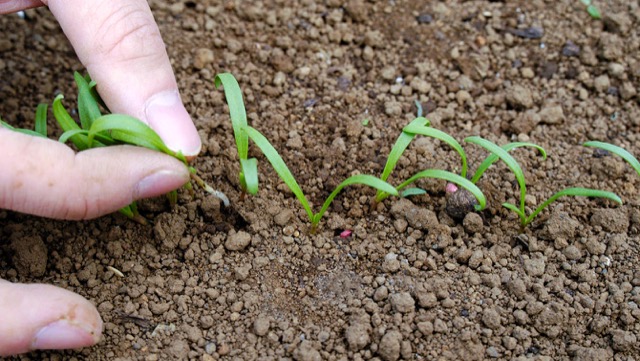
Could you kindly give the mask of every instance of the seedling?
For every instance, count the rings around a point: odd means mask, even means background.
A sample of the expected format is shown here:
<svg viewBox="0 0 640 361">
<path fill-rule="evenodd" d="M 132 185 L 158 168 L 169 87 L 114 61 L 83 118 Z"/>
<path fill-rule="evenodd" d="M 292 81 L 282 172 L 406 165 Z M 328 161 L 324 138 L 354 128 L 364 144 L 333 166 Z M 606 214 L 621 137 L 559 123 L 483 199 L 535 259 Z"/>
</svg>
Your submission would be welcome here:
<svg viewBox="0 0 640 361">
<path fill-rule="evenodd" d="M 598 8 L 593 4 L 592 0 L 581 0 L 581 1 L 586 7 L 587 13 L 594 19 L 600 19 L 603 17 L 602 16 Z"/>
<path fill-rule="evenodd" d="M 525 207 L 526 185 L 523 171 L 517 162 L 506 150 L 487 140 L 477 136 L 465 138 L 465 142 L 476 144 L 486 149 L 501 159 L 513 172 L 520 189 L 520 199 L 519 206 L 509 203 L 503 203 L 504 207 L 515 212 L 520 218 L 521 231 L 529 224 L 533 221 L 536 216 L 545 208 L 559 198 L 563 196 L 573 196 L 596 197 L 609 199 L 621 204 L 621 199 L 615 194 L 611 192 L 593 189 L 575 187 L 563 189 L 553 195 L 534 210 L 531 214 L 527 215 Z"/>
<path fill-rule="evenodd" d="M 250 139 L 255 143 L 265 156 L 279 176 L 294 194 L 300 202 L 307 214 L 311 223 L 311 232 L 314 233 L 322 217 L 334 199 L 344 187 L 356 184 L 363 184 L 393 195 L 398 195 L 398 191 L 392 186 L 379 178 L 369 175 L 360 174 L 351 176 L 339 184 L 324 202 L 319 212 L 314 214 L 308 201 L 293 175 L 279 154 L 266 138 L 257 130 L 249 126 L 243 129 Z"/>
<path fill-rule="evenodd" d="M 468 191 L 475 197 L 478 203 L 472 206 L 477 210 L 481 210 L 485 208 L 486 204 L 486 200 L 480 189 L 475 185 L 487 169 L 501 157 L 495 154 L 490 154 L 479 166 L 470 181 L 466 179 L 468 168 L 466 153 L 460 144 L 451 136 L 441 131 L 430 127 L 430 123 L 427 119 L 420 117 L 422 110 L 420 103 L 416 101 L 419 116 L 403 129 L 389 156 L 381 177 L 382 180 L 386 180 L 393 170 L 397 162 L 409 144 L 417 134 L 433 137 L 444 142 L 453 148 L 459 155 L 461 159 L 461 167 L 460 176 L 441 170 L 430 170 L 419 173 L 419 175 L 442 179 L 446 179 L 456 185 L 450 184 L 450 193 L 454 193 L 458 190 L 457 186 L 461 186 Z M 544 159 L 546 159 L 546 153 L 544 149 L 536 144 L 524 142 L 513 142 L 501 147 L 506 152 L 519 147 L 533 147 L 539 150 Z M 410 188 L 401 193 L 403 196 L 419 194 L 423 194 L 424 190 L 417 188 Z M 389 196 L 379 191 L 374 201 L 379 202 Z M 408 181 L 401 184 L 396 190 L 400 190 L 409 183 Z M 413 177 L 409 179 L 418 179 Z"/>
<path fill-rule="evenodd" d="M 615 154 L 619 156 L 629 163 L 640 177 L 640 162 L 630 153 L 623 148 L 612 144 L 598 141 L 588 141 L 582 145 L 589 147 L 594 147 L 602 149 L 610 152 Z"/>
<path fill-rule="evenodd" d="M 430 123 L 425 117 L 417 117 L 405 127 L 399 136 L 390 153 L 382 173 L 379 179 L 386 181 L 395 168 L 401 156 L 416 135 L 422 135 L 432 137 L 448 144 L 461 156 L 461 176 L 445 171 L 428 170 L 426 173 L 422 172 L 410 178 L 414 181 L 420 178 L 426 177 L 444 179 L 457 184 L 469 190 L 478 200 L 479 204 L 485 204 L 484 196 L 478 197 L 482 194 L 478 187 L 474 185 L 466 179 L 467 167 L 467 160 L 466 155 L 460 144 L 452 137 L 446 133 L 434 128 L 430 127 Z M 404 192 L 403 196 L 423 193 L 422 189 L 414 188 L 410 188 L 408 192 Z M 376 195 L 375 202 L 380 202 L 390 195 L 380 191 Z M 412 182 L 405 182 L 396 189 L 400 190 Z M 422 109 L 417 102 L 418 114 L 422 114 Z"/>
<path fill-rule="evenodd" d="M 216 76 L 216 87 L 223 86 L 229 109 L 241 166 L 240 179 L 242 190 L 254 195 L 258 189 L 257 159 L 253 158 L 248 159 L 248 140 L 251 139 L 261 151 L 270 163 L 278 175 L 295 195 L 307 214 L 311 223 L 311 233 L 315 231 L 322 217 L 332 202 L 344 187 L 356 184 L 363 184 L 394 195 L 399 195 L 395 188 L 382 180 L 370 175 L 354 175 L 341 182 L 325 201 L 318 213 L 314 213 L 306 197 L 286 164 L 277 151 L 259 131 L 247 124 L 245 109 L 240 88 L 235 78 L 231 74 L 225 73 Z"/>
<path fill-rule="evenodd" d="M 225 95 L 229 109 L 240 164 L 239 181 L 243 192 L 255 195 L 258 191 L 258 181 L 257 160 L 254 158 L 248 158 L 248 135 L 243 129 L 247 127 L 247 118 L 241 90 L 237 81 L 233 75 L 229 73 L 223 73 L 215 76 L 215 87 L 223 86 Z"/>
<path fill-rule="evenodd" d="M 54 100 L 52 106 L 54 117 L 64 132 L 59 138 L 60 142 L 65 143 L 70 140 L 79 151 L 99 147 L 121 144 L 131 144 L 162 152 L 172 156 L 181 161 L 189 168 L 192 180 L 206 191 L 220 198 L 228 205 L 228 199 L 221 193 L 214 190 L 197 175 L 195 168 L 189 166 L 184 156 L 179 152 L 175 152 L 169 149 L 155 131 L 138 119 L 123 114 L 107 114 L 103 115 L 100 109 L 101 100 L 95 89 L 96 83 L 76 72 L 74 76 L 78 89 L 78 110 L 80 121 L 80 125 L 72 118 L 62 104 L 63 95 L 58 95 Z M 13 128 L 2 121 L 3 126 L 22 133 L 43 137 L 47 137 L 47 107 L 44 103 L 37 107 L 35 126 L 35 130 Z M 145 219 L 138 213 L 136 201 L 119 210 L 122 214 L 140 223 L 146 223 Z M 168 194 L 169 200 L 174 204 L 177 199 L 177 192 L 173 191 Z M 184 186 L 191 190 L 191 182 Z"/>
</svg>

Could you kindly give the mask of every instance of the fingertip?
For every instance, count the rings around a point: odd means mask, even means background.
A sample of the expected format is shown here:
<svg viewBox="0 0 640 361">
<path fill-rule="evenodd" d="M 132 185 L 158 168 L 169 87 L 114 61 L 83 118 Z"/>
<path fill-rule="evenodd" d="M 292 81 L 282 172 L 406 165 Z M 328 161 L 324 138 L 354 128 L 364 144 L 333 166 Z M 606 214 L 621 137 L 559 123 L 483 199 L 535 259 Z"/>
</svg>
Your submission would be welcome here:
<svg viewBox="0 0 640 361">
<path fill-rule="evenodd" d="M 0 356 L 15 355 L 35 350 L 54 349 L 75 349 L 94 345 L 100 341 L 103 330 L 103 321 L 94 305 L 79 295 L 64 289 L 49 285 L 37 284 L 15 284 L 0 279 L 0 315 L 3 315 L 0 325 Z"/>
<path fill-rule="evenodd" d="M 196 129 L 190 116 L 184 106 L 176 89 L 171 91 L 163 91 L 151 97 L 145 105 L 144 115 L 146 120 L 151 128 L 155 130 L 169 148 L 175 151 L 181 151 L 184 156 L 188 158 L 194 158 L 199 154 L 202 145 L 200 137 Z"/>
<path fill-rule="evenodd" d="M 63 319 L 51 323 L 40 329 L 36 334 L 32 341 L 30 349 L 34 350 L 76 349 L 91 346 L 99 342 L 102 334 L 102 321 L 99 322 L 99 327 L 90 326 L 86 324 L 70 322 Z"/>
</svg>

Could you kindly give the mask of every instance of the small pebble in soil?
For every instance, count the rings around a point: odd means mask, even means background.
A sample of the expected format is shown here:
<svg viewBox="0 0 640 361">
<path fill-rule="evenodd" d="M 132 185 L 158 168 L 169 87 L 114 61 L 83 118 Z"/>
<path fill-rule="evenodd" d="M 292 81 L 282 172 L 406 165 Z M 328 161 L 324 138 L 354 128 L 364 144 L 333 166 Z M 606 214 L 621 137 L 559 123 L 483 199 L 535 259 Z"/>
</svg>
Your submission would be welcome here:
<svg viewBox="0 0 640 361">
<path fill-rule="evenodd" d="M 433 16 L 429 14 L 425 13 L 418 15 L 417 18 L 416 18 L 419 24 L 429 24 L 433 22 Z"/>
<path fill-rule="evenodd" d="M 495 347 L 491 346 L 487 348 L 486 352 L 489 357 L 496 358 L 500 357 L 500 353 L 497 351 Z"/>
<path fill-rule="evenodd" d="M 541 27 L 537 27 L 533 26 L 535 27 L 530 27 L 522 29 L 511 29 L 509 32 L 519 37 L 529 39 L 538 39 L 542 37 L 544 33 L 544 31 Z"/>
<path fill-rule="evenodd" d="M 244 249 L 250 244 L 251 240 L 251 235 L 243 231 L 242 231 L 229 235 L 225 244 L 225 248 L 230 251 L 239 251 Z"/>
</svg>

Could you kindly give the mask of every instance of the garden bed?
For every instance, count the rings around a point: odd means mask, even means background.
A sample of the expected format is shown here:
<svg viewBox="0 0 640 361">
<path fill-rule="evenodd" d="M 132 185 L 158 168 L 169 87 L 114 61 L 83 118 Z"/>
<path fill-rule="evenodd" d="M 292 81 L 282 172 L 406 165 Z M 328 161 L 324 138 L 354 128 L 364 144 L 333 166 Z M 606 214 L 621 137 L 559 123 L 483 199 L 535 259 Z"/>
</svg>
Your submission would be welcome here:
<svg viewBox="0 0 640 361">
<path fill-rule="evenodd" d="M 230 208 L 203 192 L 181 192 L 175 208 L 162 199 L 140 201 L 139 210 L 152 224 L 143 226 L 116 214 L 85 222 L 62 222 L 0 211 L 0 277 L 11 281 L 51 283 L 77 292 L 96 304 L 105 322 L 103 341 L 86 350 L 34 353 L 23 358 L 141 359 L 292 358 L 299 360 L 334 359 L 524 359 L 629 360 L 639 357 L 640 250 L 640 178 L 621 158 L 581 146 L 586 140 L 610 141 L 640 156 L 640 118 L 638 88 L 640 77 L 640 6 L 630 1 L 597 2 L 605 20 L 592 19 L 581 1 L 540 2 L 462 1 L 268 0 L 263 1 L 151 2 L 186 104 L 203 139 L 203 151 L 195 164 L 204 180 L 230 197 Z M 527 177 L 527 206 L 532 208 L 565 187 L 588 187 L 616 192 L 625 204 L 568 196 L 551 205 L 521 233 L 517 216 L 500 205 L 504 202 L 517 203 L 519 189 L 511 171 L 501 161 L 490 167 L 479 184 L 489 199 L 488 209 L 460 222 L 445 213 L 445 181 L 435 180 L 417 182 L 428 193 L 403 199 L 392 197 L 372 207 L 373 189 L 355 186 L 342 191 L 312 235 L 306 213 L 255 146 L 248 152 L 259 159 L 260 193 L 242 198 L 236 147 L 223 92 L 213 85 L 216 73 L 234 73 L 244 94 L 250 124 L 264 134 L 278 150 L 316 209 L 340 182 L 354 173 L 380 174 L 398 134 L 416 115 L 416 99 L 433 126 L 461 140 L 475 134 L 501 145 L 514 141 L 536 142 L 548 151 L 546 161 L 531 149 L 512 150 Z M 13 125 L 30 126 L 36 106 L 62 92 L 70 105 L 75 101 L 72 71 L 83 71 L 68 42 L 46 9 L 30 10 L 24 19 L 14 15 L 0 17 L 0 116 Z M 419 135 L 411 144 L 388 181 L 395 185 L 427 167 L 460 172 L 459 155 L 442 142 Z M 488 154 L 482 147 L 464 143 L 472 169 Z M 121 278 L 106 266 L 122 271 Z"/>
</svg>

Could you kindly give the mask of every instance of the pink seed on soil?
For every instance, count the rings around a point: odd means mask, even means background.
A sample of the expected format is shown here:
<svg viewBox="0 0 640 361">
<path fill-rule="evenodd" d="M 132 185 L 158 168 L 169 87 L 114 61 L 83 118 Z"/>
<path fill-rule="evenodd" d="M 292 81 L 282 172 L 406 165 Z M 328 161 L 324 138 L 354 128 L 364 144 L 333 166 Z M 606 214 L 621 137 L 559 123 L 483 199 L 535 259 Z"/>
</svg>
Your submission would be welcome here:
<svg viewBox="0 0 640 361">
<path fill-rule="evenodd" d="M 458 187 L 455 184 L 451 183 L 447 183 L 446 187 L 445 189 L 446 193 L 454 193 L 458 191 Z"/>
<path fill-rule="evenodd" d="M 345 230 L 341 232 L 340 235 L 341 238 L 345 238 L 349 237 L 352 233 L 352 231 L 350 230 Z"/>
</svg>

